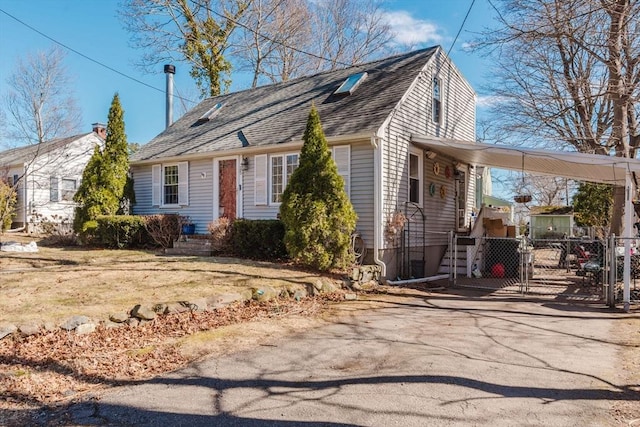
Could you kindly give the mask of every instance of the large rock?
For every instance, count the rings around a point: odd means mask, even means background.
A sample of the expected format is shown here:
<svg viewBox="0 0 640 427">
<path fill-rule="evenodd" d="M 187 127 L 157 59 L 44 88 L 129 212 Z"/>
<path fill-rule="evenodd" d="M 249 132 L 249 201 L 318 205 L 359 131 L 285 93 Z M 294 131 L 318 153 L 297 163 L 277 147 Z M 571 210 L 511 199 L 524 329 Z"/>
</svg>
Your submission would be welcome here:
<svg viewBox="0 0 640 427">
<path fill-rule="evenodd" d="M 0 325 L 0 339 L 12 334 L 17 331 L 17 327 L 15 325 L 11 324 L 4 324 Z"/>
<path fill-rule="evenodd" d="M 184 303 L 180 302 L 176 302 L 167 304 L 165 312 L 165 314 L 176 313 L 181 313 L 185 312 L 190 311 L 190 309 L 188 305 Z"/>
<path fill-rule="evenodd" d="M 74 330 L 75 329 L 80 325 L 88 323 L 91 323 L 91 319 L 86 316 L 82 315 L 75 315 L 62 324 L 61 327 L 62 328 L 68 331 Z"/>
<path fill-rule="evenodd" d="M 278 297 L 278 292 L 273 288 L 269 286 L 262 286 L 260 287 L 256 287 L 252 288 L 252 298 L 255 300 L 260 302 L 273 300 Z"/>
<path fill-rule="evenodd" d="M 30 322 L 32 323 L 28 323 L 22 324 L 18 326 L 18 330 L 22 336 L 30 336 L 38 334 L 40 331 L 40 325 Z"/>
<path fill-rule="evenodd" d="M 130 315 L 135 318 L 142 320 L 152 320 L 156 318 L 156 314 L 151 308 L 145 307 L 139 304 L 131 310 Z"/>
<path fill-rule="evenodd" d="M 194 311 L 198 311 L 200 312 L 207 311 L 208 308 L 208 304 L 206 299 L 204 298 L 200 298 L 202 299 L 196 299 L 189 302 L 191 310 Z"/>
<path fill-rule="evenodd" d="M 122 323 L 126 321 L 130 317 L 127 313 L 123 312 L 117 312 L 119 313 L 114 313 L 109 316 L 109 320 L 112 322 L 118 323 Z"/>
<path fill-rule="evenodd" d="M 307 291 L 304 289 L 299 289 L 295 291 L 294 292 L 292 297 L 298 302 L 304 298 L 306 298 L 308 295 Z"/>
<path fill-rule="evenodd" d="M 96 328 L 96 324 L 92 323 L 83 323 L 85 324 L 78 325 L 75 330 L 76 334 L 81 335 L 88 334 L 94 332 Z"/>
</svg>

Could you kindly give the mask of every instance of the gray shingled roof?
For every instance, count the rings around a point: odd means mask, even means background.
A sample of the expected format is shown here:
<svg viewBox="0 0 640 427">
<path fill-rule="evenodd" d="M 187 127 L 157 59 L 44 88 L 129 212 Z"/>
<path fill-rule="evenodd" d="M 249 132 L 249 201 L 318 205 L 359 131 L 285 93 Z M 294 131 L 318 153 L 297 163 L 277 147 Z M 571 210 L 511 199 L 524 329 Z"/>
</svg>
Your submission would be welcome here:
<svg viewBox="0 0 640 427">
<path fill-rule="evenodd" d="M 131 162 L 205 153 L 241 148 L 248 146 L 264 146 L 302 139 L 312 102 L 318 110 L 325 134 L 328 137 L 376 131 L 391 112 L 421 70 L 437 49 L 433 47 L 340 70 L 326 72 L 281 83 L 259 87 L 206 99 L 153 139 L 132 156 Z M 333 95 L 334 91 L 351 75 L 363 71 L 369 74 L 351 95 Z M 197 124 L 198 118 L 221 101 L 224 105 L 210 121 Z"/>
<path fill-rule="evenodd" d="M 38 144 L 34 144 L 21 147 L 15 148 L 0 152 L 0 167 L 15 165 L 20 165 L 31 162 L 37 155 L 41 155 L 65 146 L 81 138 L 91 134 L 91 132 L 83 134 L 62 138 L 60 138 Z"/>
</svg>

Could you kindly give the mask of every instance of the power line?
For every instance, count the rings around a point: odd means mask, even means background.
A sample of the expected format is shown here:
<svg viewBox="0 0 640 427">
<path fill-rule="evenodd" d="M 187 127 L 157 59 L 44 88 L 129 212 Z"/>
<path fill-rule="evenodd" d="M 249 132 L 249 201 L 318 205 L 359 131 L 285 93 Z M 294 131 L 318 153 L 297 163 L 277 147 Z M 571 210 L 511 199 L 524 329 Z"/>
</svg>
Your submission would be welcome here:
<svg viewBox="0 0 640 427">
<path fill-rule="evenodd" d="M 469 16 L 473 6 L 475 4 L 475 0 L 472 0 L 472 1 L 463 20 L 455 37 L 447 53 L 447 56 L 449 56 L 465 24 Z"/>
<path fill-rule="evenodd" d="M 283 47 L 308 56 L 328 62 L 348 67 L 352 67 L 356 64 L 351 64 L 335 60 L 300 49 L 265 35 L 242 23 L 241 22 L 230 17 L 222 14 L 214 10 L 206 4 L 199 3 L 199 5 L 220 18 L 227 20 L 238 26 L 243 28 L 258 36 Z"/>
<path fill-rule="evenodd" d="M 51 37 L 30 25 L 9 13 L 2 9 L 0 11 L 17 22 L 67 50 L 72 52 L 100 66 L 120 75 L 137 83 L 164 94 L 165 91 L 124 73 L 99 61 L 94 59 L 83 53 Z M 173 96 L 196 104 L 198 102 L 175 95 Z"/>
</svg>

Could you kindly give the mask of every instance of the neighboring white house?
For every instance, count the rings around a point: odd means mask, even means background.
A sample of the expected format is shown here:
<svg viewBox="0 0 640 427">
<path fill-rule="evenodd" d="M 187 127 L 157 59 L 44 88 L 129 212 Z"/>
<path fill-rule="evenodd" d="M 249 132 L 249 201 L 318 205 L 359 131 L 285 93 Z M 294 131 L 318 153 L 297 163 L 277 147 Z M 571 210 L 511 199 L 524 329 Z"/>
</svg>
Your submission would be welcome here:
<svg viewBox="0 0 640 427">
<path fill-rule="evenodd" d="M 85 167 L 93 153 L 96 146 L 103 146 L 107 128 L 102 124 L 94 123 L 92 132 L 0 152 L 0 175 L 17 187 L 17 206 L 12 228 L 25 228 L 29 231 L 38 231 L 38 225 L 43 222 L 72 224 L 76 204 L 73 199 L 79 185 Z"/>
<path fill-rule="evenodd" d="M 435 273 L 448 244 L 448 232 L 466 229 L 475 206 L 475 167 L 419 147 L 413 140 L 417 136 L 473 143 L 475 139 L 475 93 L 440 47 L 433 47 L 356 66 L 206 99 L 134 154 L 131 163 L 137 203 L 133 209 L 135 214 L 176 213 L 190 217 L 199 233 L 206 233 L 208 223 L 221 216 L 265 219 L 277 217 L 283 190 L 297 165 L 307 118 L 312 104 L 317 108 L 324 131 L 358 218 L 357 228 L 368 249 L 367 262 L 380 264 L 386 278 Z M 409 271 L 416 264 L 422 271 Z"/>
</svg>

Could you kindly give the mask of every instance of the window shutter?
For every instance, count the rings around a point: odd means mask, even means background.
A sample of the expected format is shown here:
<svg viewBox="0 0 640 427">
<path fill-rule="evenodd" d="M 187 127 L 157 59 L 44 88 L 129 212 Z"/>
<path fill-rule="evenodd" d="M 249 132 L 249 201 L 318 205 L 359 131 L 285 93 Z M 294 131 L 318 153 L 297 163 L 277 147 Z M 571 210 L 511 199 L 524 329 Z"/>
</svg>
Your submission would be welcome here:
<svg viewBox="0 0 640 427">
<path fill-rule="evenodd" d="M 254 179 L 255 205 L 267 205 L 267 155 L 256 155 L 254 159 L 255 160 Z"/>
<path fill-rule="evenodd" d="M 337 166 L 338 171 L 339 175 L 343 177 L 345 184 L 345 191 L 350 198 L 350 148 L 349 144 L 344 146 L 339 146 L 333 147 L 333 158 Z"/>
<path fill-rule="evenodd" d="M 152 165 L 152 206 L 160 206 L 161 202 L 161 173 L 162 169 L 161 165 Z"/>
<path fill-rule="evenodd" d="M 189 183 L 188 162 L 182 162 L 178 164 L 178 205 L 185 206 L 189 205 Z"/>
<path fill-rule="evenodd" d="M 57 177 L 51 175 L 50 180 L 50 201 L 53 202 L 58 202 L 59 200 L 59 182 Z"/>
</svg>

